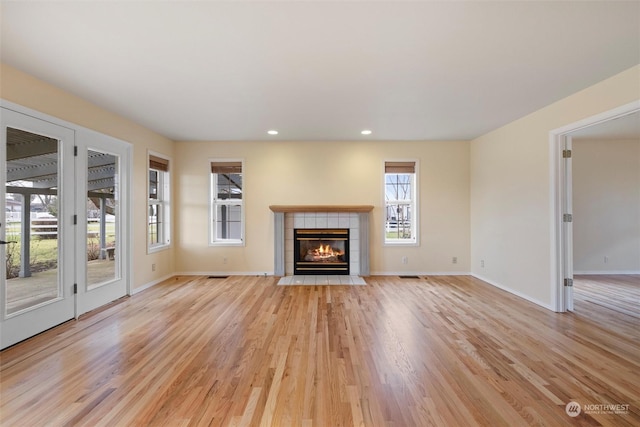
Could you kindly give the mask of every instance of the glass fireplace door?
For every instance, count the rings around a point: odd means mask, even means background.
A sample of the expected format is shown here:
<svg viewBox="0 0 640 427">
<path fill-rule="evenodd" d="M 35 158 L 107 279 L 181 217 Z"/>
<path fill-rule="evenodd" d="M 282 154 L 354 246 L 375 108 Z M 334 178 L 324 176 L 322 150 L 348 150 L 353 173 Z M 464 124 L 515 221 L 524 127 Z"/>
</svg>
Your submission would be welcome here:
<svg viewBox="0 0 640 427">
<path fill-rule="evenodd" d="M 294 229 L 294 275 L 349 275 L 349 229 Z"/>
</svg>

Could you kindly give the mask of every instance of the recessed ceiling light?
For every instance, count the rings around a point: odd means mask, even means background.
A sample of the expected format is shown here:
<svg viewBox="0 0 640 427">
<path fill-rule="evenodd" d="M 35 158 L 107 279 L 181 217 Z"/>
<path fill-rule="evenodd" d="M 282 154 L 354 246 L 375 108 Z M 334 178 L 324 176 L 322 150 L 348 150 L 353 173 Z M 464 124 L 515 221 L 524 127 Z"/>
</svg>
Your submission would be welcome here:
<svg viewBox="0 0 640 427">
<path fill-rule="evenodd" d="M 372 134 L 372 131 L 367 129 L 363 130 L 361 132 L 362 135 L 368 135 Z"/>
<path fill-rule="evenodd" d="M 278 131 L 276 130 L 268 130 L 267 134 L 268 133 L 270 135 L 277 135 L 278 133 Z"/>
</svg>

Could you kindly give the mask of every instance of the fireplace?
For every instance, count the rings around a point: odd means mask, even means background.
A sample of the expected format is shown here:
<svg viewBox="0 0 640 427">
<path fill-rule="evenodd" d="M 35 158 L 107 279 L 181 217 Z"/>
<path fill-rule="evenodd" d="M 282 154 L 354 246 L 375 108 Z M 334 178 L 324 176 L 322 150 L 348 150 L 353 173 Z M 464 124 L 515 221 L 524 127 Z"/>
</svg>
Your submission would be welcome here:
<svg viewBox="0 0 640 427">
<path fill-rule="evenodd" d="M 288 276 L 294 274 L 294 229 L 310 228 L 323 229 L 349 229 L 350 249 L 344 252 L 349 255 L 349 275 L 369 276 L 370 272 L 370 244 L 369 234 L 370 214 L 373 209 L 373 205 L 270 205 L 270 209 L 274 214 L 274 276 Z"/>
<path fill-rule="evenodd" d="M 302 229 L 294 229 L 294 275 L 350 275 L 349 248 L 349 229 L 331 229 L 306 228 Z"/>
</svg>

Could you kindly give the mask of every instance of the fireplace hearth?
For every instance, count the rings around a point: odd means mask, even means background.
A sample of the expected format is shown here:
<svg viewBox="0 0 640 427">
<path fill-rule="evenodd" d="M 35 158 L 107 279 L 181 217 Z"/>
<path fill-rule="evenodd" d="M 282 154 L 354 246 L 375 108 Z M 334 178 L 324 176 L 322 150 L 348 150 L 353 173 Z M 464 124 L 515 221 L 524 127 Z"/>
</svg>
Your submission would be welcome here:
<svg viewBox="0 0 640 427">
<path fill-rule="evenodd" d="M 303 229 L 294 229 L 294 275 L 349 275 L 350 266 L 349 261 L 349 229 L 324 229 L 307 228 Z"/>
</svg>

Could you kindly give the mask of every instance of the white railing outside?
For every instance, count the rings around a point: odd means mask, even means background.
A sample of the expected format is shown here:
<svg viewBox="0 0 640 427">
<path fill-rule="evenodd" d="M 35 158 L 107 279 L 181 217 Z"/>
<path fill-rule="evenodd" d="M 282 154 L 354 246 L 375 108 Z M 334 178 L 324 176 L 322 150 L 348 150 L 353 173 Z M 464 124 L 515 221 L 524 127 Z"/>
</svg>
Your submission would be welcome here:
<svg viewBox="0 0 640 427">
<path fill-rule="evenodd" d="M 58 235 L 58 219 L 46 213 L 32 212 L 30 216 L 30 225 L 31 235 L 35 236 Z M 6 219 L 7 229 L 13 229 L 13 233 L 20 233 L 21 213 L 19 212 L 6 212 Z M 105 223 L 114 223 L 116 218 L 112 215 L 107 215 L 105 219 Z M 96 223 L 100 223 L 100 218 L 87 218 L 87 224 Z M 99 231 L 88 231 L 88 236 L 95 236 L 99 235 Z"/>
</svg>

